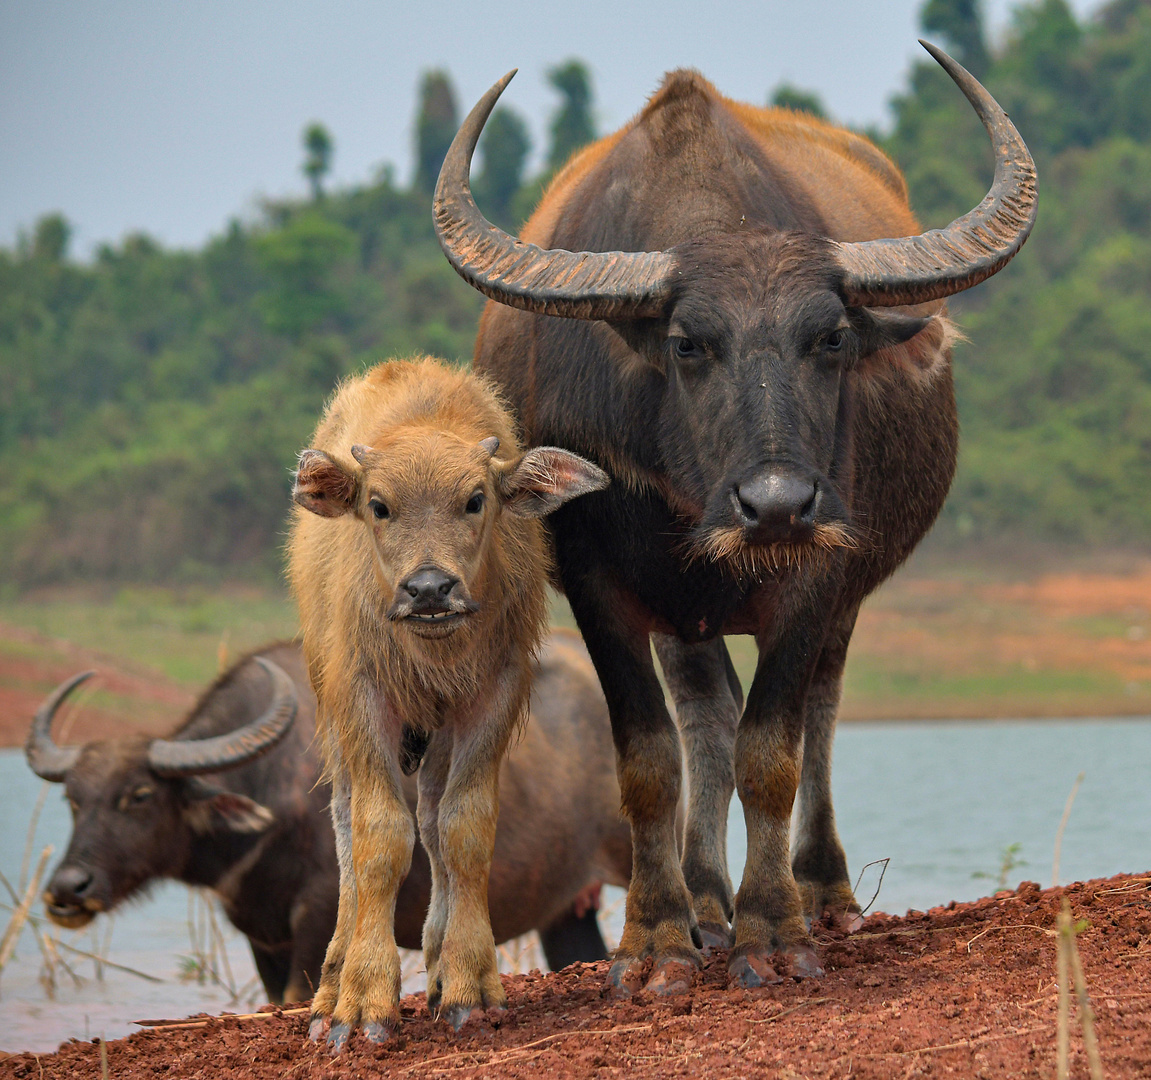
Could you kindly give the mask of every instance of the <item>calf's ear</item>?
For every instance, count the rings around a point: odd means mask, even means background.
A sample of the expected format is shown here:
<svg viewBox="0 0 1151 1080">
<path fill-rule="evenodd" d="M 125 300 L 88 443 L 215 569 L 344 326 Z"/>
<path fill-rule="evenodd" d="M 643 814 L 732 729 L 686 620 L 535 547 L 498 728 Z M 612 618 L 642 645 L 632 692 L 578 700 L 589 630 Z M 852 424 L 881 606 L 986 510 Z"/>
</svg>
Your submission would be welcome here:
<svg viewBox="0 0 1151 1080">
<path fill-rule="evenodd" d="M 508 463 L 498 474 L 498 491 L 506 509 L 518 516 L 530 518 L 542 517 L 574 498 L 607 487 L 610 481 L 608 475 L 596 465 L 573 453 L 556 447 L 540 447 L 528 451 L 518 461 Z"/>
<path fill-rule="evenodd" d="M 238 833 L 256 833 L 267 829 L 275 820 L 273 813 L 266 807 L 241 794 L 225 790 L 198 777 L 187 779 L 184 807 L 184 816 L 192 830 L 201 834 L 216 831 L 228 831 Z"/>
<path fill-rule="evenodd" d="M 325 517 L 339 517 L 354 508 L 357 490 L 356 478 L 326 453 L 315 449 L 306 449 L 301 453 L 293 487 L 293 498 L 299 505 L 312 512 Z"/>
</svg>

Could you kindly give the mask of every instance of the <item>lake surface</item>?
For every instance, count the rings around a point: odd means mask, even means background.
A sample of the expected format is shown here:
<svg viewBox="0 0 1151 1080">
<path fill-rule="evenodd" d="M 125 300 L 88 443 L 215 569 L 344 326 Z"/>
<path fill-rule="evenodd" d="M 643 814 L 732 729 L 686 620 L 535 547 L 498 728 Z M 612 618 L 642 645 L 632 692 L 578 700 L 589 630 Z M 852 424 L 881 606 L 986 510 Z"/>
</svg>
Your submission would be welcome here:
<svg viewBox="0 0 1151 1080">
<path fill-rule="evenodd" d="M 1056 721 L 853 724 L 839 728 L 833 789 L 839 826 L 853 876 L 872 860 L 891 859 L 874 908 L 897 913 L 993 893 L 1006 848 L 1017 862 L 1008 875 L 1009 887 L 1025 879 L 1050 884 L 1055 833 L 1077 773 L 1085 773 L 1062 841 L 1061 882 L 1151 869 L 1151 720 Z M 60 976 L 52 997 L 40 980 L 44 967 L 35 939 L 25 928 L 15 957 L 0 975 L 0 1050 L 52 1050 L 65 1038 L 119 1037 L 133 1030 L 132 1020 L 223 1010 L 244 1011 L 262 999 L 245 941 L 221 918 L 233 988 L 244 988 L 238 999 L 219 986 L 181 980 L 181 970 L 191 952 L 188 891 L 169 883 L 114 915 L 108 949 L 103 951 L 108 922 L 104 916 L 83 932 L 53 931 L 64 942 L 163 980 L 156 984 L 108 967 L 97 980 L 93 961 L 64 953 L 83 983 Z M 0 870 L 15 886 L 24 853 L 28 822 L 41 787 L 18 750 L 0 752 Z M 33 846 L 33 863 L 45 844 L 54 844 L 53 866 L 66 846 L 71 821 L 58 784 L 49 790 Z M 733 800 L 729 829 L 729 860 L 736 885 L 742 872 L 746 848 L 741 807 Z M 878 867 L 865 871 L 857 896 L 866 904 L 878 883 Z M 617 938 L 623 905 L 610 902 L 607 937 Z M 9 912 L 0 909 L 0 928 L 7 925 Z M 192 921 L 204 922 L 203 909 L 196 909 Z"/>
</svg>

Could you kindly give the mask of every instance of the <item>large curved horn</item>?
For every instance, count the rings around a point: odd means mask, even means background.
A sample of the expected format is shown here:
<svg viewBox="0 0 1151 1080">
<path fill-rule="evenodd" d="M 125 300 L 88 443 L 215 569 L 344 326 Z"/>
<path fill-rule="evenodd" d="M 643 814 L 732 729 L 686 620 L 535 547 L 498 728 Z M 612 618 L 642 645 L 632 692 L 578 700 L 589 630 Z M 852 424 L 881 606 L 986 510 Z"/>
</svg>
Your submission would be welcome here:
<svg viewBox="0 0 1151 1080">
<path fill-rule="evenodd" d="M 81 753 L 80 747 L 60 747 L 52 741 L 50 730 L 55 714 L 64 700 L 74 689 L 94 675 L 95 671 L 88 671 L 79 674 L 60 684 L 44 701 L 35 714 L 25 746 L 26 758 L 31 769 L 40 777 L 51 782 L 64 782 L 67 773 L 75 764 Z"/>
<path fill-rule="evenodd" d="M 838 244 L 838 258 L 846 273 L 844 288 L 850 306 L 887 306 L 922 303 L 964 291 L 996 273 L 1019 251 L 1031 231 L 1037 213 L 1037 180 L 1034 162 L 1020 135 L 1000 106 L 974 77 L 943 51 L 924 41 L 919 42 L 964 92 L 990 135 L 995 158 L 994 180 L 988 194 L 976 208 L 944 228 L 912 237 Z"/>
<path fill-rule="evenodd" d="M 433 212 L 436 235 L 450 263 L 469 284 L 489 297 L 510 306 L 537 313 L 585 319 L 621 319 L 660 315 L 666 304 L 675 257 L 663 252 L 573 252 L 560 249 L 545 249 L 520 241 L 487 222 L 473 200 L 469 178 L 471 161 L 479 136 L 493 107 L 515 73 L 514 69 L 497 82 L 471 110 L 453 141 L 441 169 L 435 193 Z"/>
<path fill-rule="evenodd" d="M 254 660 L 266 670 L 273 685 L 273 699 L 267 710 L 257 719 L 239 729 L 224 735 L 195 740 L 154 740 L 148 748 L 148 766 L 160 776 L 187 776 L 226 770 L 247 763 L 270 749 L 287 733 L 297 715 L 298 703 L 295 687 L 288 675 L 278 665 L 258 655 Z"/>
</svg>

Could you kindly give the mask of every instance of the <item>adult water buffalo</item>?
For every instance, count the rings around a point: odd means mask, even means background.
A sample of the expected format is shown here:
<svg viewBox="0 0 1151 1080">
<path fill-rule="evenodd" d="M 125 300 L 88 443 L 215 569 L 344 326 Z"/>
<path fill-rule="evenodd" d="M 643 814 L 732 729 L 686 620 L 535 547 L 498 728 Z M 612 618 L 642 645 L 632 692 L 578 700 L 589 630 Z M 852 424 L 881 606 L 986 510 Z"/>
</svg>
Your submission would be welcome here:
<svg viewBox="0 0 1151 1080">
<path fill-rule="evenodd" d="M 338 872 L 328 799 L 314 742 L 315 701 L 298 644 L 281 643 L 267 646 L 237 663 L 211 686 L 169 740 L 128 737 L 76 747 L 58 747 L 49 736 L 52 719 L 63 700 L 86 675 L 65 682 L 40 707 L 26 746 L 29 764 L 42 778 L 63 783 L 75 819 L 69 847 L 45 890 L 46 912 L 60 926 L 81 927 L 102 911 L 109 911 L 160 877 L 214 889 L 232 923 L 247 936 L 269 1001 L 294 1001 L 311 997 L 336 920 Z M 548 964 L 556 969 L 574 961 L 601 959 L 607 952 L 588 901 L 601 881 L 625 886 L 631 868 L 627 826 L 620 821 L 606 706 L 588 658 L 577 636 L 560 630 L 551 636 L 536 668 L 530 720 L 501 772 L 503 796 L 489 896 L 493 930 L 499 942 L 538 927 Z M 430 867 L 419 846 L 397 901 L 396 938 L 402 947 L 418 949 L 430 892 Z M 417 779 L 405 778 L 405 796 L 414 814 Z"/>
<path fill-rule="evenodd" d="M 970 100 L 991 136 L 996 161 L 993 187 L 979 207 L 942 230 L 920 234 L 899 170 L 867 140 L 804 115 L 729 102 L 695 71 L 672 72 L 635 121 L 575 155 L 552 183 L 519 242 L 486 222 L 472 200 L 467 176 L 476 140 L 509 75 L 480 100 L 459 132 L 442 169 L 434 210 L 439 241 L 459 274 L 490 298 L 476 343 L 475 368 L 497 378 L 518 410 L 528 442 L 560 445 L 598 462 L 614 477 L 610 488 L 561 509 L 550 519 L 562 581 L 608 700 L 635 860 L 624 933 L 609 979 L 623 995 L 640 986 L 644 958 L 655 957 L 649 988 L 667 992 L 689 986 L 702 944 L 730 945 L 729 976 L 741 986 L 821 972 L 804 921 L 828 912 L 850 928 L 859 922 L 830 796 L 831 746 L 847 647 L 862 600 L 903 561 L 933 523 L 953 478 L 958 434 L 948 348 L 953 336 L 940 301 L 999 271 L 1023 244 L 1035 219 L 1036 183 L 1032 158 L 1008 118 L 975 79 L 939 50 L 926 46 Z M 732 899 L 723 833 L 733 787 L 738 787 L 748 827 L 748 860 L 739 893 Z M 681 780 L 681 745 L 653 669 L 650 634 L 671 689 L 688 767 L 688 812 L 681 863 L 672 823 Z M 745 708 L 722 634 L 754 634 L 760 660 Z M 797 845 L 789 863 L 789 828 L 798 792 Z"/>
</svg>

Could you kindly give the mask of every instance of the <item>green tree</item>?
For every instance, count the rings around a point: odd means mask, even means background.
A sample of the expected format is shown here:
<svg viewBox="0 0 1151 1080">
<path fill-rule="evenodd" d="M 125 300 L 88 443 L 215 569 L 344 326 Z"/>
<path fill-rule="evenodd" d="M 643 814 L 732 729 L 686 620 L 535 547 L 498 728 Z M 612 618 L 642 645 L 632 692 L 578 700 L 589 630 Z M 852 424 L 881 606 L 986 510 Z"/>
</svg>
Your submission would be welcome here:
<svg viewBox="0 0 1151 1080">
<path fill-rule="evenodd" d="M 770 104 L 777 107 L 787 108 L 799 112 L 805 112 L 821 119 L 827 119 L 827 113 L 819 95 L 812 91 L 806 91 L 785 82 L 778 85 L 770 99 Z"/>
<path fill-rule="evenodd" d="M 333 142 L 329 133 L 322 123 L 315 122 L 307 126 L 303 134 L 303 143 L 306 155 L 302 170 L 310 183 L 313 201 L 319 201 L 323 196 L 322 181 L 329 171 L 333 152 Z"/>
<path fill-rule="evenodd" d="M 431 70 L 423 75 L 420 88 L 416 127 L 416 165 L 415 188 L 428 194 L 433 192 L 445 157 L 459 125 L 458 113 L 455 96 L 448 74 L 442 70 Z"/>
<path fill-rule="evenodd" d="M 509 225 L 508 216 L 513 199 L 523 184 L 524 168 L 531 146 L 527 125 L 519 115 L 509 108 L 501 107 L 494 110 L 486 126 L 480 147 L 483 163 L 483 169 L 476 181 L 476 192 L 488 215 L 499 224 Z"/>
<path fill-rule="evenodd" d="M 554 171 L 561 167 L 575 151 L 596 138 L 591 111 L 592 93 L 590 75 L 587 66 L 579 59 L 571 59 L 547 71 L 547 80 L 562 96 L 562 103 L 552 116 L 550 125 L 551 145 L 548 158 L 548 168 Z"/>
<path fill-rule="evenodd" d="M 920 15 L 920 24 L 925 34 L 942 36 L 948 48 L 959 62 L 978 78 L 983 78 L 988 68 L 989 61 L 979 0 L 926 0 Z"/>
<path fill-rule="evenodd" d="M 33 242 L 33 256 L 51 263 L 59 263 L 65 258 L 71 234 L 71 227 L 63 216 L 57 213 L 43 216 L 37 222 Z"/>
</svg>

